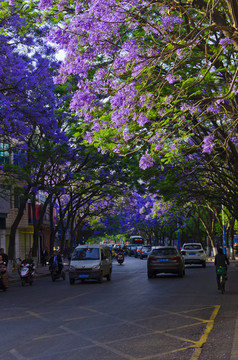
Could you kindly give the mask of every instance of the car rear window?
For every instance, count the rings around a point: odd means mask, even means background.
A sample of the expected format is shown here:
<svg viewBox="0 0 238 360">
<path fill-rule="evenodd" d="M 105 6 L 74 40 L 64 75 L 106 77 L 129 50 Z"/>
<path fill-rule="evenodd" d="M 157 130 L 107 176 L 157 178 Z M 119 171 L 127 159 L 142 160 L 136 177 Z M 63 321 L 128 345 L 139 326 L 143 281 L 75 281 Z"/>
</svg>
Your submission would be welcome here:
<svg viewBox="0 0 238 360">
<path fill-rule="evenodd" d="M 163 256 L 176 255 L 178 254 L 176 250 L 177 249 L 154 249 L 151 254 L 155 256 Z"/>
<path fill-rule="evenodd" d="M 202 249 L 201 245 L 185 245 L 184 248 L 186 250 L 201 250 Z"/>
</svg>

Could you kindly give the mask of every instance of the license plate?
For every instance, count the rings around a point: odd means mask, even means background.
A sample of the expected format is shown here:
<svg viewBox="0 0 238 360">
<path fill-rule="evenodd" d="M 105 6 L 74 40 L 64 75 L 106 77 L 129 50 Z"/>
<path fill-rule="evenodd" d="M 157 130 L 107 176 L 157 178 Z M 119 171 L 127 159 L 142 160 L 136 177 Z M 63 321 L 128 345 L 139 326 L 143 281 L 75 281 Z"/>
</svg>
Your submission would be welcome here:
<svg viewBox="0 0 238 360">
<path fill-rule="evenodd" d="M 159 259 L 160 262 L 168 262 L 168 259 Z"/>
<path fill-rule="evenodd" d="M 90 276 L 87 274 L 83 274 L 79 275 L 79 278 L 88 278 Z"/>
<path fill-rule="evenodd" d="M 190 253 L 188 254 L 190 255 L 196 255 L 196 253 L 192 252 Z"/>
</svg>

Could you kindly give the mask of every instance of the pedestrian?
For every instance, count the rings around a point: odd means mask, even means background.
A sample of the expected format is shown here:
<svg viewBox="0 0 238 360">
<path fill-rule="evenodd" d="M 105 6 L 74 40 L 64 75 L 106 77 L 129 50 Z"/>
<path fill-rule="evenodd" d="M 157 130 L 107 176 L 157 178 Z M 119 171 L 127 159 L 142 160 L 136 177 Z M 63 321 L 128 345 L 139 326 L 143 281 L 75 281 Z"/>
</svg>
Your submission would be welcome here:
<svg viewBox="0 0 238 360">
<path fill-rule="evenodd" d="M 47 248 L 44 248 L 42 251 L 41 256 L 41 260 L 42 266 L 46 266 L 46 264 L 48 257 L 48 252 Z"/>
<path fill-rule="evenodd" d="M 7 268 L 5 264 L 3 262 L 3 258 L 1 254 L 0 257 L 0 273 L 1 283 L 1 287 L 2 287 L 4 291 L 8 288 L 8 277 Z"/>
<path fill-rule="evenodd" d="M 7 267 L 8 263 L 8 256 L 6 253 L 5 255 L 4 248 L 0 248 L 0 254 L 2 257 L 3 264 Z"/>
<path fill-rule="evenodd" d="M 28 254 L 28 256 L 31 260 L 32 256 L 33 251 L 31 247 Z"/>
</svg>

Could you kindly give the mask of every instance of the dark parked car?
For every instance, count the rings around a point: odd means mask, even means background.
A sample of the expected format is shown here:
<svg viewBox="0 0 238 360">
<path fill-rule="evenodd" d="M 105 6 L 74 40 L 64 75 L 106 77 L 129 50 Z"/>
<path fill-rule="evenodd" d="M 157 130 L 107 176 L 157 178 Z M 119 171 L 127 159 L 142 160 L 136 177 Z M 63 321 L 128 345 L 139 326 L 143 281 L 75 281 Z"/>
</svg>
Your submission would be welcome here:
<svg viewBox="0 0 238 360">
<path fill-rule="evenodd" d="M 141 250 L 140 257 L 140 259 L 143 259 L 148 257 L 148 255 L 151 251 L 151 246 L 147 245 L 149 246 L 143 246 Z"/>
<path fill-rule="evenodd" d="M 151 278 L 157 274 L 162 273 L 172 273 L 176 274 L 182 278 L 185 274 L 185 263 L 183 258 L 181 254 L 177 248 L 172 246 L 162 246 L 153 248 L 147 259 L 147 272 L 148 278 Z"/>
</svg>

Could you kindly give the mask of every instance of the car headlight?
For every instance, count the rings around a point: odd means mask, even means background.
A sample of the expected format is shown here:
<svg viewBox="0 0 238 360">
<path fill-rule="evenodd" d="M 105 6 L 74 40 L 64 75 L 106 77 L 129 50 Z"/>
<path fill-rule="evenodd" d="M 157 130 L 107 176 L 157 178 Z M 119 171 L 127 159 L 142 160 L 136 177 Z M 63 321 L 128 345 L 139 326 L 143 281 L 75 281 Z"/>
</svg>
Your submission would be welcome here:
<svg viewBox="0 0 238 360">
<path fill-rule="evenodd" d="M 92 269 L 97 270 L 101 269 L 100 268 L 100 265 L 94 265 L 92 268 Z"/>
</svg>

